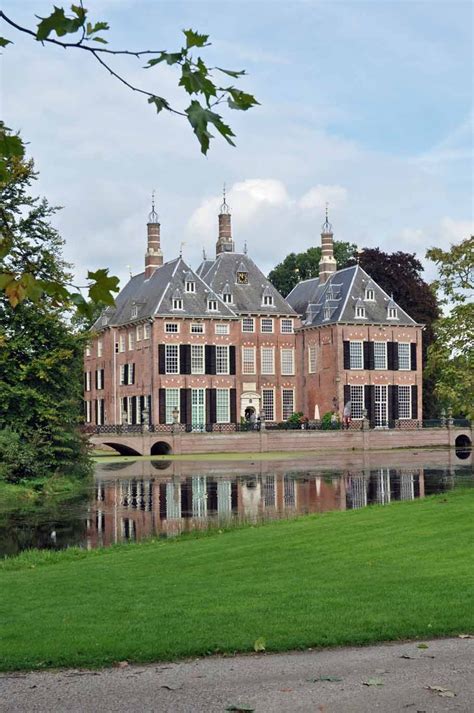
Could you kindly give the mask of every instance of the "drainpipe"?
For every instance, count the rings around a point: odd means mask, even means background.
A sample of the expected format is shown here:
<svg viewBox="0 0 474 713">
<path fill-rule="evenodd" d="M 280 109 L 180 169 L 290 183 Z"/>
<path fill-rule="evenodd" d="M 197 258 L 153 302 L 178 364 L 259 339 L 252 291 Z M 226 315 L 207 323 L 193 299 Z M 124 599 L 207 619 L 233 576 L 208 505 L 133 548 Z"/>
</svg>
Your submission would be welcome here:
<svg viewBox="0 0 474 713">
<path fill-rule="evenodd" d="M 116 342 L 116 333 L 115 328 L 112 333 L 113 341 L 112 348 L 113 346 L 113 390 L 114 412 L 114 425 L 118 425 L 117 414 L 117 385 L 116 362 L 116 350 L 115 346 Z"/>
</svg>

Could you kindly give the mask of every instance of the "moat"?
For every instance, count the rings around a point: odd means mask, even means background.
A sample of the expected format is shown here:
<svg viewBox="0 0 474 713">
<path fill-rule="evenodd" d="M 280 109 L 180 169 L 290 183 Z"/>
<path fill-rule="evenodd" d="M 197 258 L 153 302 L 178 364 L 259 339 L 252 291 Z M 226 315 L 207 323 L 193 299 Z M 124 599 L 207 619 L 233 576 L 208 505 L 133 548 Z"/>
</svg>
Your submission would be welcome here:
<svg viewBox="0 0 474 713">
<path fill-rule="evenodd" d="M 60 503 L 53 508 L 45 506 L 26 511 L 19 509 L 6 511 L 0 507 L 0 556 L 12 556 L 27 548 L 58 549 L 75 546 L 89 549 L 153 537 L 171 537 L 190 531 L 236 526 L 335 510 L 343 511 L 378 504 L 389 506 L 391 502 L 421 498 L 462 486 L 474 486 L 471 458 L 460 458 L 450 451 L 392 455 L 380 454 L 372 464 L 355 461 L 343 464 L 307 457 L 303 460 L 215 461 L 174 461 L 170 460 L 134 461 L 120 458 L 107 462 L 97 462 L 93 481 L 83 496 Z"/>
</svg>

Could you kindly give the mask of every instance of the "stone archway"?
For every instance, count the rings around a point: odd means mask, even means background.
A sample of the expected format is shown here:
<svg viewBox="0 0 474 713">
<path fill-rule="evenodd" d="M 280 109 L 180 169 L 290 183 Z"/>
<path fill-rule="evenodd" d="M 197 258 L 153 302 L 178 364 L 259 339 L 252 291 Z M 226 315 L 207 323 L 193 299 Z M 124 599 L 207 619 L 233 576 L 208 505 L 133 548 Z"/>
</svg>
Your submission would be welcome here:
<svg viewBox="0 0 474 713">
<path fill-rule="evenodd" d="M 172 451 L 172 447 L 168 442 L 164 441 L 158 441 L 153 443 L 151 447 L 150 453 L 153 457 L 153 455 L 169 455 Z"/>
<path fill-rule="evenodd" d="M 261 410 L 260 402 L 261 404 L 261 399 L 260 394 L 254 390 L 248 390 L 241 393 L 240 404 L 240 417 L 248 421 L 247 414 L 253 413 L 256 419 L 259 415 Z"/>
<path fill-rule="evenodd" d="M 135 449 L 126 445 L 112 442 L 104 442 L 104 445 L 114 449 L 119 455 L 126 456 L 140 456 L 141 454 Z"/>
</svg>

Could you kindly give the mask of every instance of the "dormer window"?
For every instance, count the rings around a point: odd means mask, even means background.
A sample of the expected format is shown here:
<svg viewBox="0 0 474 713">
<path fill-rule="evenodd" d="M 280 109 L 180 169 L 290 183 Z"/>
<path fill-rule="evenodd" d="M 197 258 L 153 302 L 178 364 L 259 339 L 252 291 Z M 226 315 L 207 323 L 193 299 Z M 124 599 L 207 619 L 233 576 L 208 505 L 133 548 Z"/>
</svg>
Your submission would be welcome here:
<svg viewBox="0 0 474 713">
<path fill-rule="evenodd" d="M 329 320 L 331 316 L 331 308 L 327 306 L 328 307 L 324 307 L 323 315 L 323 319 L 325 320 Z"/>
<path fill-rule="evenodd" d="M 134 319 L 138 317 L 138 306 L 133 305 L 131 309 L 131 319 Z"/>
<path fill-rule="evenodd" d="M 365 301 L 375 301 L 375 291 L 372 287 L 367 287 L 365 291 L 365 298 L 364 296 Z"/>
<path fill-rule="evenodd" d="M 172 302 L 172 306 L 173 310 L 182 310 L 183 308 L 183 300 L 180 298 L 173 298 Z"/>
<path fill-rule="evenodd" d="M 398 311 L 396 307 L 390 306 L 389 305 L 387 312 L 387 318 L 390 319 L 398 319 Z"/>
<path fill-rule="evenodd" d="M 108 318 L 105 314 L 102 318 L 101 322 L 102 326 L 106 326 L 108 323 Z"/>
<path fill-rule="evenodd" d="M 208 311 L 218 312 L 218 303 L 216 299 L 212 298 L 211 297 L 208 301 L 207 307 Z"/>
<path fill-rule="evenodd" d="M 236 280 L 237 284 L 248 284 L 248 272 L 246 266 L 243 262 L 241 262 L 238 267 L 236 276 Z"/>
<path fill-rule="evenodd" d="M 229 292 L 224 292 L 223 295 L 223 301 L 226 303 L 232 303 L 232 294 Z"/>
<path fill-rule="evenodd" d="M 266 306 L 273 306 L 274 303 L 272 295 L 264 295 L 263 300 L 263 305 Z"/>
<path fill-rule="evenodd" d="M 186 293 L 195 293 L 196 289 L 195 287 L 195 283 L 196 282 L 188 280 L 190 281 L 186 281 L 185 285 L 185 289 Z"/>
<path fill-rule="evenodd" d="M 355 317 L 358 318 L 366 318 L 366 312 L 365 307 L 358 305 L 355 309 Z"/>
</svg>

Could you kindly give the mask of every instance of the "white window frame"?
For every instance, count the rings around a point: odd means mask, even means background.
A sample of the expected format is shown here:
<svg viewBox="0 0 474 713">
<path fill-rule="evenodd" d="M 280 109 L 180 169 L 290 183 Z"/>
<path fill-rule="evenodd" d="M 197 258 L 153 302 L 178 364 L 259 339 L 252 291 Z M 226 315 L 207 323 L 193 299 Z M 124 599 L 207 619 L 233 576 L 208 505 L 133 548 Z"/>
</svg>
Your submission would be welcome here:
<svg viewBox="0 0 474 713">
<path fill-rule="evenodd" d="M 275 375 L 275 347 L 261 347 L 260 354 L 260 371 L 262 375 Z"/>
<path fill-rule="evenodd" d="M 176 334 L 180 332 L 180 327 L 179 323 L 175 322 L 165 322 L 165 333 L 170 334 Z"/>
<path fill-rule="evenodd" d="M 215 327 L 215 334 L 220 336 L 227 335 L 230 333 L 229 324 L 216 324 Z"/>
<path fill-rule="evenodd" d="M 312 374 L 317 372 L 317 346 L 314 344 L 308 346 L 308 373 Z"/>
<path fill-rule="evenodd" d="M 387 311 L 387 319 L 399 320 L 398 319 L 398 309 L 395 307 L 389 307 Z"/>
<path fill-rule="evenodd" d="M 241 325 L 242 329 L 242 332 L 247 333 L 254 333 L 255 331 L 255 319 L 252 317 L 244 317 L 243 316 Z"/>
<path fill-rule="evenodd" d="M 95 425 L 104 425 L 105 419 L 105 403 L 104 398 L 99 398 L 101 399 L 97 399 L 97 424 Z M 102 413 L 103 410 L 103 414 Z"/>
<path fill-rule="evenodd" d="M 122 333 L 120 334 L 119 335 L 119 353 L 121 353 L 125 352 L 126 346 L 126 342 L 125 335 L 126 334 Z"/>
<path fill-rule="evenodd" d="M 411 370 L 411 344 L 403 342 L 398 342 L 398 370 L 409 371 Z M 402 360 L 405 365 L 402 367 Z"/>
<path fill-rule="evenodd" d="M 262 306 L 274 306 L 274 300 L 273 295 L 264 295 L 263 297 Z"/>
<path fill-rule="evenodd" d="M 205 353 L 203 344 L 191 344 L 191 374 L 205 374 Z"/>
<path fill-rule="evenodd" d="M 92 415 L 91 402 L 90 400 L 85 400 L 85 421 L 86 423 L 90 423 L 92 419 Z"/>
<path fill-rule="evenodd" d="M 361 420 L 364 418 L 365 406 L 365 390 L 363 385 L 350 385 L 351 413 L 351 420 Z"/>
<path fill-rule="evenodd" d="M 265 415 L 265 420 L 271 422 L 275 421 L 275 391 L 274 387 L 269 389 L 262 389 L 262 409 Z M 271 412 L 267 402 L 266 401 L 266 397 L 271 394 Z"/>
<path fill-rule="evenodd" d="M 204 323 L 191 323 L 190 328 L 190 333 L 193 334 L 204 334 L 205 332 L 205 327 Z"/>
<path fill-rule="evenodd" d="M 295 348 L 281 348 L 280 355 L 280 359 L 281 375 L 288 376 L 293 376 L 295 373 Z M 287 363 L 287 358 L 289 360 Z"/>
<path fill-rule="evenodd" d="M 194 294 L 196 291 L 195 286 L 195 282 L 190 280 L 187 280 L 185 284 L 185 292 L 189 294 Z"/>
<path fill-rule="evenodd" d="M 398 385 L 398 416 L 399 420 L 407 420 L 412 418 L 412 408 L 411 389 L 411 385 Z M 407 398 L 401 398 L 403 393 Z"/>
<path fill-rule="evenodd" d="M 90 343 L 89 345 L 88 343 L 85 348 L 85 355 L 86 357 L 90 357 L 92 352 Z"/>
<path fill-rule="evenodd" d="M 92 372 L 88 371 L 84 373 L 86 374 L 85 382 L 85 390 L 86 392 L 90 392 L 91 390 L 91 373 Z"/>
<path fill-rule="evenodd" d="M 242 374 L 256 374 L 256 347 L 242 347 Z M 245 357 L 252 353 L 252 362 Z"/>
<path fill-rule="evenodd" d="M 365 301 L 375 302 L 375 290 L 372 288 L 366 288 L 364 298 Z"/>
<path fill-rule="evenodd" d="M 138 306 L 133 305 L 131 309 L 131 319 L 134 319 L 138 317 Z"/>
<path fill-rule="evenodd" d="M 295 411 L 295 394 L 294 389 L 282 388 L 282 421 L 286 421 Z M 288 411 L 288 406 L 289 404 L 288 401 L 285 405 L 285 396 L 289 396 L 287 395 L 291 394 L 291 411 Z"/>
<path fill-rule="evenodd" d="M 365 319 L 366 317 L 366 308 L 363 306 L 356 306 L 355 309 L 355 318 L 361 319 Z"/>
<path fill-rule="evenodd" d="M 271 318 L 261 318 L 260 323 L 261 332 L 264 333 L 274 333 L 274 319 L 270 317 Z M 266 327 L 271 327 L 269 328 Z"/>
<path fill-rule="evenodd" d="M 183 309 L 183 302 L 182 298 L 173 298 L 172 301 L 172 309 L 178 311 L 182 311 Z"/>
<path fill-rule="evenodd" d="M 218 310 L 218 300 L 212 298 L 207 300 L 207 311 L 212 312 L 217 312 Z"/>
<path fill-rule="evenodd" d="M 130 330 L 128 334 L 128 350 L 134 350 L 135 348 L 135 335 L 134 331 Z"/>
<path fill-rule="evenodd" d="M 290 318 L 282 318 L 280 321 L 280 332 L 283 334 L 293 334 L 294 332 L 294 319 Z"/>
<path fill-rule="evenodd" d="M 143 340 L 150 339 L 151 335 L 151 324 L 147 323 L 143 325 Z"/>
<path fill-rule="evenodd" d="M 232 304 L 233 300 L 233 296 L 232 293 L 228 292 L 224 292 L 226 293 L 223 293 L 222 298 L 224 303 Z"/>
<path fill-rule="evenodd" d="M 227 389 L 216 388 L 216 423 L 230 423 L 230 391 L 227 387 Z"/>
<path fill-rule="evenodd" d="M 97 390 L 103 390 L 104 388 L 104 376 L 103 369 L 100 368 L 96 370 L 97 376 Z"/>
<path fill-rule="evenodd" d="M 374 341 L 374 370 L 387 370 L 387 364 L 388 366 L 387 357 L 387 342 L 379 341 Z M 377 350 L 380 352 L 377 355 Z M 377 361 L 379 358 L 379 362 Z M 382 349 L 379 348 L 382 347 Z"/>
<path fill-rule="evenodd" d="M 180 388 L 165 388 L 165 424 L 173 424 L 174 422 L 172 412 L 175 408 L 179 411 L 180 409 Z"/>
<path fill-rule="evenodd" d="M 99 358 L 103 356 L 103 343 L 101 339 L 100 338 L 97 342 L 97 357 Z"/>
<path fill-rule="evenodd" d="M 180 374 L 180 352 L 178 344 L 165 344 L 165 374 Z M 175 363 L 176 365 L 176 370 L 169 368 L 172 364 L 174 368 Z"/>
<path fill-rule="evenodd" d="M 142 325 L 137 325 L 136 328 L 136 342 L 138 342 L 142 340 L 142 338 L 143 330 Z"/>
<path fill-rule="evenodd" d="M 363 341 L 357 340 L 352 340 L 349 342 L 350 346 L 350 355 L 349 366 L 351 370 L 363 370 L 364 366 L 364 358 Z"/>
<path fill-rule="evenodd" d="M 229 374 L 229 366 L 230 362 L 229 355 L 229 345 L 216 345 L 216 374 L 220 375 L 224 375 Z"/>
</svg>

